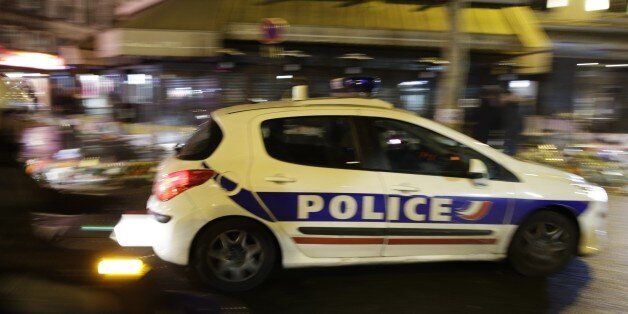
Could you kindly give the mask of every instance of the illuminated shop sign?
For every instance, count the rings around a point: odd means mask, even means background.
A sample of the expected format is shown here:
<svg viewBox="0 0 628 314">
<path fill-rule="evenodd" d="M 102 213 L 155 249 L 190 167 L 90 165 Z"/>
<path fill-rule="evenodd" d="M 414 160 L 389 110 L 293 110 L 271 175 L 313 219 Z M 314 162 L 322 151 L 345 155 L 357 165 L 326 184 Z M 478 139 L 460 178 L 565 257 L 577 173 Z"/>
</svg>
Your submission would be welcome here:
<svg viewBox="0 0 628 314">
<path fill-rule="evenodd" d="M 23 51 L 3 50 L 0 53 L 0 65 L 5 66 L 29 68 L 44 70 L 63 70 L 67 68 L 63 59 L 57 56 L 49 54 Z"/>
</svg>

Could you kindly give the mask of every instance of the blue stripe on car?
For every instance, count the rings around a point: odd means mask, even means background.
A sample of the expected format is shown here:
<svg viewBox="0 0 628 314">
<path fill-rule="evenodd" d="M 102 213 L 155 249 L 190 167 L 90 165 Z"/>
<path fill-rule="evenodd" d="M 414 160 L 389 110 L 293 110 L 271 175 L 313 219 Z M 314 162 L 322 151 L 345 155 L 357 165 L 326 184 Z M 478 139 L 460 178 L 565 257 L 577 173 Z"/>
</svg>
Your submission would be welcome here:
<svg viewBox="0 0 628 314">
<path fill-rule="evenodd" d="M 584 212 L 589 202 L 580 201 L 546 200 L 515 199 L 515 208 L 509 221 L 505 220 L 508 210 L 509 198 L 485 198 L 443 195 L 430 197 L 417 195 L 411 196 L 376 194 L 348 193 L 320 193 L 298 192 L 259 192 L 258 195 L 269 210 L 278 221 L 340 221 L 369 222 L 386 221 L 385 213 L 386 197 L 398 197 L 400 201 L 399 219 L 389 222 L 396 223 L 416 223 L 404 215 L 403 206 L 410 198 L 423 197 L 427 198 L 427 203 L 419 206 L 418 211 L 426 213 L 433 198 L 446 198 L 452 200 L 451 209 L 452 207 L 451 221 L 422 221 L 417 223 L 445 223 L 466 224 L 518 224 L 533 211 L 550 206 L 561 206 L 567 208 L 576 216 Z M 372 196 L 374 201 L 373 212 L 384 213 L 384 219 L 376 220 L 363 218 L 361 209 L 356 215 L 345 220 L 336 219 L 330 215 L 328 204 L 332 198 L 339 195 L 346 195 L 356 199 L 359 209 L 363 208 L 362 201 L 364 196 Z M 269 214 L 259 203 L 252 192 L 246 189 L 242 189 L 236 194 L 229 197 L 241 207 L 257 217 L 269 221 L 274 220 Z M 301 219 L 297 218 L 298 195 L 317 195 L 323 198 L 325 206 L 321 211 L 310 213 L 308 219 Z M 486 215 L 476 220 L 465 220 L 454 213 L 467 207 L 471 201 L 491 201 L 490 211 Z M 223 189 L 231 191 L 237 187 L 236 183 L 225 177 L 214 177 Z"/>
</svg>

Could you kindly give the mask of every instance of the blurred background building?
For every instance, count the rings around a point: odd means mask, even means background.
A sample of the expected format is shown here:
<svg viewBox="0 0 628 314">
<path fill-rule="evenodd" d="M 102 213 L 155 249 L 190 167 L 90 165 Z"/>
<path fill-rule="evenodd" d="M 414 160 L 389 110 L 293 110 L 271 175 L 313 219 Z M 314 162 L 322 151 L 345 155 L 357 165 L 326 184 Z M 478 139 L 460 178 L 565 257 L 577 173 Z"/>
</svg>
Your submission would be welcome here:
<svg viewBox="0 0 628 314">
<path fill-rule="evenodd" d="M 117 4 L 115 0 L 92 1 L 88 0 L 0 0 L 0 61 L 0 71 L 8 74 L 9 78 L 26 81 L 33 90 L 37 97 L 36 101 L 47 106 L 51 106 L 51 96 L 57 85 L 70 89 L 76 87 L 76 74 L 98 71 L 100 63 L 93 55 L 93 49 L 90 45 L 90 38 L 100 31 L 114 25 L 114 10 Z"/>
<path fill-rule="evenodd" d="M 218 106 L 252 100 L 260 101 L 277 99 L 296 79 L 307 79 L 312 95 L 329 95 L 329 79 L 347 75 L 379 76 L 384 83 L 377 96 L 428 117 L 433 117 L 441 74 L 451 61 L 444 58 L 444 51 L 448 46 L 449 18 L 447 8 L 437 1 L 198 1 L 148 1 L 144 7 L 136 5 L 131 9 L 119 11 L 119 23 L 112 29 L 96 37 L 97 52 L 121 73 L 140 79 L 132 82 L 143 82 L 154 91 L 137 100 L 150 106 L 157 103 L 176 110 L 189 105 Z M 494 68 L 502 66 L 504 73 L 536 74 L 548 71 L 551 44 L 536 22 L 533 11 L 526 7 L 488 3 L 480 3 L 462 10 L 462 29 L 470 35 L 463 45 L 470 51 L 469 92 L 492 80 Z M 263 20 L 272 18 L 283 22 L 274 26 L 279 34 L 272 44 L 261 29 Z M 514 58 L 520 61 L 518 68 L 507 67 Z M 520 1 L 506 1 L 506 4 L 516 4 Z M 173 111 L 165 115 L 172 120 Z M 133 90 L 140 90 L 141 86 L 132 86 Z"/>
<path fill-rule="evenodd" d="M 575 0 L 549 0 L 547 1 L 532 1 L 532 7 L 552 41 L 554 56 L 552 71 L 546 75 L 539 92 L 539 103 L 544 104 L 539 114 L 573 113 L 581 117 L 590 117 L 598 122 L 592 128 L 597 131 L 627 132 L 628 77 L 627 73 L 628 65 L 628 17 L 627 12 L 628 0 L 597 0 L 593 1 Z"/>
<path fill-rule="evenodd" d="M 137 104 L 163 104 L 166 116 L 172 119 L 172 112 L 167 109 L 202 104 L 203 108 L 241 102 L 249 99 L 262 100 L 277 99 L 290 83 L 290 78 L 307 78 L 314 95 L 329 95 L 329 78 L 345 75 L 374 75 L 384 79 L 379 97 L 428 117 L 433 117 L 443 70 L 451 60 L 446 60 L 447 36 L 450 22 L 446 6 L 439 1 L 137 1 L 125 3 L 118 7 L 116 26 L 94 38 L 98 54 L 120 73 L 133 76 L 127 95 Z M 614 120 L 615 124 L 605 122 L 599 127 L 617 130 L 625 116 L 626 86 L 625 69 L 621 65 L 626 63 L 626 1 L 608 1 L 608 7 L 583 0 L 562 1 L 486 1 L 466 1 L 460 17 L 461 30 L 468 34 L 463 44 L 469 51 L 467 84 L 461 98 L 472 99 L 481 85 L 494 84 L 510 87 L 534 105 L 530 112 L 545 115 L 576 114 Z M 290 27 L 277 44 L 265 44 L 261 24 L 265 18 L 280 18 Z M 143 89 L 141 82 L 150 90 Z"/>
<path fill-rule="evenodd" d="M 56 54 L 60 46 L 75 46 L 99 30 L 111 27 L 114 21 L 114 9 L 116 4 L 115 0 L 94 1 L 86 0 L 1 0 L 0 4 L 2 11 L 0 15 L 0 42 L 6 49 L 10 49 Z"/>
<path fill-rule="evenodd" d="M 628 166 L 625 152 L 628 145 L 628 0 L 127 0 L 123 1 L 61 0 L 0 0 L 0 71 L 1 75 L 0 107 L 13 102 L 31 111 L 21 116 L 42 127 L 19 133 L 32 148 L 24 153 L 23 160 L 42 157 L 88 163 L 84 170 L 93 172 L 93 156 L 113 167 L 117 161 L 136 160 L 146 170 L 207 118 L 213 109 L 238 103 L 272 101 L 288 96 L 291 85 L 307 83 L 312 97 L 331 95 L 331 79 L 349 76 L 379 76 L 382 83 L 375 96 L 417 114 L 449 124 L 474 137 L 478 125 L 492 129 L 502 141 L 487 141 L 496 148 L 504 148 L 507 131 L 517 136 L 518 156 L 591 176 L 599 175 L 594 182 L 625 187 L 623 171 L 608 170 Z M 480 117 L 487 92 L 497 94 L 509 91 L 516 96 L 517 110 L 505 110 L 502 103 L 489 108 L 490 117 Z"/>
<path fill-rule="evenodd" d="M 43 104 L 52 105 L 56 94 L 72 93 L 79 101 L 78 110 L 96 114 L 114 113 L 114 103 L 119 104 L 129 119 L 167 124 L 195 124 L 213 108 L 241 102 L 278 99 L 295 80 L 307 81 L 314 96 L 329 95 L 329 79 L 349 75 L 379 76 L 383 81 L 378 97 L 427 117 L 433 117 L 439 100 L 439 90 L 446 80 L 445 69 L 460 64 L 461 88 L 457 105 L 464 107 L 477 105 L 477 94 L 481 86 L 496 85 L 510 89 L 524 98 L 529 107 L 527 113 L 547 116 L 568 115 L 592 121 L 592 129 L 602 132 L 626 131 L 627 75 L 628 52 L 626 0 L 493 0 L 459 1 L 458 28 L 463 35 L 458 43 L 461 60 L 450 58 L 450 32 L 453 18 L 447 7 L 451 1 L 430 0 L 360 1 L 334 0 L 329 1 L 183 0 L 90 1 L 86 0 L 0 0 L 0 44 L 5 55 L 10 51 L 46 53 L 63 61 L 63 69 L 44 69 L 21 64 L 0 65 L 14 72 L 13 77 L 30 80 Z"/>
</svg>

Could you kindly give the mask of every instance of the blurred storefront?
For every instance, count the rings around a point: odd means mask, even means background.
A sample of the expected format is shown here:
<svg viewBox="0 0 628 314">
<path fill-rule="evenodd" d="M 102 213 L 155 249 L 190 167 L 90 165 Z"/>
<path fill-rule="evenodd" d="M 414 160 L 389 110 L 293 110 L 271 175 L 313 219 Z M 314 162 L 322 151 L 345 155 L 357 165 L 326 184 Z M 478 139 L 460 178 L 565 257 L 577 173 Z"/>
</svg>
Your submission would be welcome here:
<svg viewBox="0 0 628 314">
<path fill-rule="evenodd" d="M 411 1 L 379 1 L 357 2 L 335 1 L 204 1 L 185 0 L 181 1 L 163 1 L 127 16 L 114 28 L 96 37 L 96 50 L 112 67 L 110 75 L 117 76 L 121 87 L 117 89 L 122 102 L 131 102 L 139 120 L 160 120 L 167 123 L 193 123 L 195 118 L 207 116 L 207 111 L 216 107 L 247 101 L 262 101 L 279 99 L 294 81 L 307 81 L 313 96 L 329 96 L 329 79 L 350 75 L 379 76 L 384 83 L 377 96 L 425 116 L 433 115 L 437 87 L 448 61 L 443 59 L 442 49 L 447 45 L 448 15 L 445 7 L 419 4 Z M 467 7 L 462 14 L 462 27 L 468 34 L 468 44 L 471 54 L 470 91 L 493 81 L 494 68 L 501 63 L 515 64 L 506 73 L 513 77 L 549 72 L 551 62 L 550 43 L 529 8 L 514 6 Z M 290 26 L 276 43 L 268 44 L 261 29 L 263 20 L 271 18 L 281 19 Z M 150 84 L 145 80 L 136 81 L 132 78 L 150 78 Z M 140 90 L 143 96 L 135 96 Z"/>
<path fill-rule="evenodd" d="M 4 73 L 11 81 L 19 82 L 32 91 L 36 105 L 43 108 L 62 107 L 77 107 L 58 109 L 64 112 L 73 112 L 82 111 L 83 104 L 87 108 L 100 106 L 94 93 L 95 85 L 94 76 L 86 76 L 82 74 L 97 74 L 102 67 L 98 60 L 93 56 L 91 47 L 82 47 L 94 34 L 113 25 L 116 0 L 93 1 L 89 0 L 0 0 L 0 73 Z M 75 101 L 78 106 L 72 106 Z"/>
<path fill-rule="evenodd" d="M 574 116 L 581 118 L 589 118 L 588 129 L 593 132 L 620 133 L 628 133 L 628 68 L 619 68 L 614 70 L 607 68 L 596 67 L 592 69 L 579 69 L 576 75 L 575 89 Z"/>
<path fill-rule="evenodd" d="M 574 119 L 584 130 L 595 132 L 628 133 L 628 45 L 626 39 L 628 35 L 628 2 L 624 0 L 577 0 L 567 1 L 533 0 L 532 4 L 543 27 L 552 41 L 554 55 L 553 72 L 540 76 L 539 103 L 539 115 L 568 116 Z"/>
<path fill-rule="evenodd" d="M 0 74 L 4 80 L 25 91 L 29 98 L 28 102 L 22 104 L 21 109 L 32 109 L 38 107 L 49 107 L 51 103 L 49 88 L 49 77 L 51 72 L 67 69 L 64 60 L 56 55 L 27 51 L 4 49 L 0 46 Z"/>
</svg>

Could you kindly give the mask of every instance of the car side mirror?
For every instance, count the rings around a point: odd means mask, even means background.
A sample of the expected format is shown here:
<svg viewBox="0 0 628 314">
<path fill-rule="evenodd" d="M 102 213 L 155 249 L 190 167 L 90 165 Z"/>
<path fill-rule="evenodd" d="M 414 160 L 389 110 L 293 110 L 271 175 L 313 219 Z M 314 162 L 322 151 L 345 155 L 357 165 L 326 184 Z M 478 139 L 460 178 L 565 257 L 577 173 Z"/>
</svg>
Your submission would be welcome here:
<svg viewBox="0 0 628 314">
<path fill-rule="evenodd" d="M 469 168 L 468 172 L 469 176 L 474 182 L 474 184 L 479 185 L 488 185 L 488 171 L 487 167 L 485 163 L 478 159 L 470 159 L 469 164 Z"/>
<path fill-rule="evenodd" d="M 175 150 L 176 154 L 179 154 L 184 145 L 183 143 L 177 143 L 174 147 L 174 152 Z"/>
</svg>

